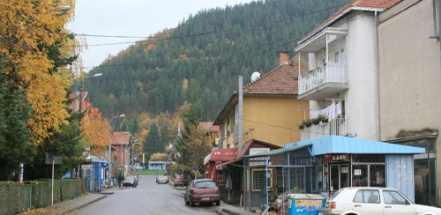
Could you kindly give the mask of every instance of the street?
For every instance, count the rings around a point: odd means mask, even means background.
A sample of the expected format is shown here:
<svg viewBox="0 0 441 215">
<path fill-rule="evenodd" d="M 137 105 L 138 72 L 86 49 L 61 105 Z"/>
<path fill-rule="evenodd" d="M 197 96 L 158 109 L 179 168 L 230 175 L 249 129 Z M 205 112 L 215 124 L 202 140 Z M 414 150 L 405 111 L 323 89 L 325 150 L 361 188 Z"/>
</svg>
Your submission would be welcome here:
<svg viewBox="0 0 441 215">
<path fill-rule="evenodd" d="M 193 207 L 186 206 L 184 202 L 182 193 L 185 189 L 181 186 L 176 188 L 167 184 L 156 184 L 155 180 L 156 176 L 144 176 L 140 179 L 138 188 L 125 187 L 124 189 L 115 187 L 109 191 L 114 193 L 101 200 L 78 211 L 74 214 L 82 215 L 97 214 L 110 214 L 153 215 L 184 214 L 190 214 L 194 215 L 199 214 L 217 214 L 214 210 L 217 207 L 213 205 L 205 205 Z"/>
</svg>

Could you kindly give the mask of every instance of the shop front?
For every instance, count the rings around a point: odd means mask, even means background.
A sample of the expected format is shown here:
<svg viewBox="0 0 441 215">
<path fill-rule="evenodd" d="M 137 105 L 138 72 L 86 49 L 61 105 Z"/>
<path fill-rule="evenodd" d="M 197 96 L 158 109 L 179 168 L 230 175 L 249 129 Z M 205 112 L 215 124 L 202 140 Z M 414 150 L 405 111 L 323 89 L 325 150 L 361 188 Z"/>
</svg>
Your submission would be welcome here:
<svg viewBox="0 0 441 215">
<path fill-rule="evenodd" d="M 341 136 L 326 136 L 320 138 L 288 144 L 284 148 L 252 155 L 243 156 L 245 174 L 250 177 L 246 177 L 245 207 L 250 210 L 262 207 L 262 198 L 256 198 L 256 189 L 265 190 L 266 199 L 278 196 L 285 202 L 287 194 L 293 193 L 320 194 L 326 199 L 341 188 L 356 186 L 369 186 L 392 187 L 398 189 L 414 201 L 414 179 L 413 175 L 414 169 L 414 155 L 424 153 L 425 149 L 421 148 Z M 255 186 L 260 177 L 254 174 L 257 167 L 253 165 L 255 161 L 263 158 L 265 165 L 258 167 L 270 173 L 270 183 L 261 183 L 260 188 Z M 263 206 L 272 206 L 269 202 Z M 264 189 L 270 184 L 270 189 Z M 276 196 L 270 194 L 276 192 Z"/>
</svg>

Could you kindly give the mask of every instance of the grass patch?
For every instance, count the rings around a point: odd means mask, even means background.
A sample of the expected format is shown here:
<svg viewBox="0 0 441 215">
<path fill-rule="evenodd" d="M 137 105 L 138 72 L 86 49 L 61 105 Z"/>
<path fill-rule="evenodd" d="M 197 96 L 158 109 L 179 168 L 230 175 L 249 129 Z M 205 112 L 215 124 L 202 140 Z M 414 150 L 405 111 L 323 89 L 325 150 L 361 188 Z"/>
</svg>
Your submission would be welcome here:
<svg viewBox="0 0 441 215">
<path fill-rule="evenodd" d="M 147 170 L 141 171 L 143 170 L 138 170 L 138 174 L 141 175 L 164 175 L 165 171 L 166 170 Z"/>
</svg>

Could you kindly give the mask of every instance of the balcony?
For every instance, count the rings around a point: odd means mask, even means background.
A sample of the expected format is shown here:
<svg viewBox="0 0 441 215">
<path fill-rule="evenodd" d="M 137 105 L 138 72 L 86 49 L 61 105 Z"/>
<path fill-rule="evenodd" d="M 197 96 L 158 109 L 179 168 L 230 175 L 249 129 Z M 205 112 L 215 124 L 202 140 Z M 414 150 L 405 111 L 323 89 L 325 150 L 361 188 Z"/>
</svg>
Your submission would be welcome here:
<svg viewBox="0 0 441 215">
<path fill-rule="evenodd" d="M 347 135 L 346 118 L 337 118 L 325 123 L 321 123 L 317 125 L 312 125 L 309 127 L 305 127 L 302 129 L 300 129 L 301 141 L 313 139 L 318 138 L 329 135 L 334 135 L 343 136 Z"/>
<path fill-rule="evenodd" d="M 320 66 L 313 70 L 299 77 L 299 94 L 298 99 L 311 100 L 315 100 L 322 99 L 328 97 L 345 90 L 348 89 L 348 71 L 346 63 L 341 63 L 329 62 L 324 66 Z"/>
<path fill-rule="evenodd" d="M 235 124 L 233 128 L 233 136 L 234 134 L 233 138 L 235 142 L 238 138 L 238 124 Z"/>
</svg>

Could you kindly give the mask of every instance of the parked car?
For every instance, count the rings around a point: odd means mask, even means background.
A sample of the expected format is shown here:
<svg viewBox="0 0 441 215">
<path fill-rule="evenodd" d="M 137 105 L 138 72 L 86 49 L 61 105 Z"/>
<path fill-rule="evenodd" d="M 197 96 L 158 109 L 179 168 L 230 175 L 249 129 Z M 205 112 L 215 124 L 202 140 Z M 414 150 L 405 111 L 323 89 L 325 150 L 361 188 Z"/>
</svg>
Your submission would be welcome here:
<svg viewBox="0 0 441 215">
<path fill-rule="evenodd" d="M 136 176 L 128 176 L 123 180 L 122 185 L 123 183 L 123 187 L 130 186 L 134 188 L 136 188 L 138 185 L 138 181 Z"/>
<path fill-rule="evenodd" d="M 184 196 L 184 200 L 187 206 L 188 205 L 195 206 L 195 203 L 212 203 L 214 202 L 218 207 L 220 204 L 220 193 L 219 189 L 215 183 L 212 179 L 198 179 L 191 181 L 188 186 L 185 190 Z"/>
<path fill-rule="evenodd" d="M 173 182 L 175 187 L 176 186 L 187 186 L 188 182 L 187 179 L 184 178 L 182 174 L 175 174 L 174 177 Z"/>
<path fill-rule="evenodd" d="M 161 176 L 157 176 L 156 181 L 157 184 L 165 184 L 169 183 L 169 178 L 168 176 L 164 176 L 160 175 Z"/>
<path fill-rule="evenodd" d="M 354 215 L 372 215 L 389 214 L 412 215 L 418 214 L 419 215 L 430 215 L 441 214 L 441 208 L 416 204 L 409 200 L 406 196 L 396 189 L 392 188 L 376 187 L 349 187 L 338 190 L 333 196 L 331 196 L 327 201 L 324 209 L 325 215 L 345 215 L 349 214 Z"/>
</svg>

